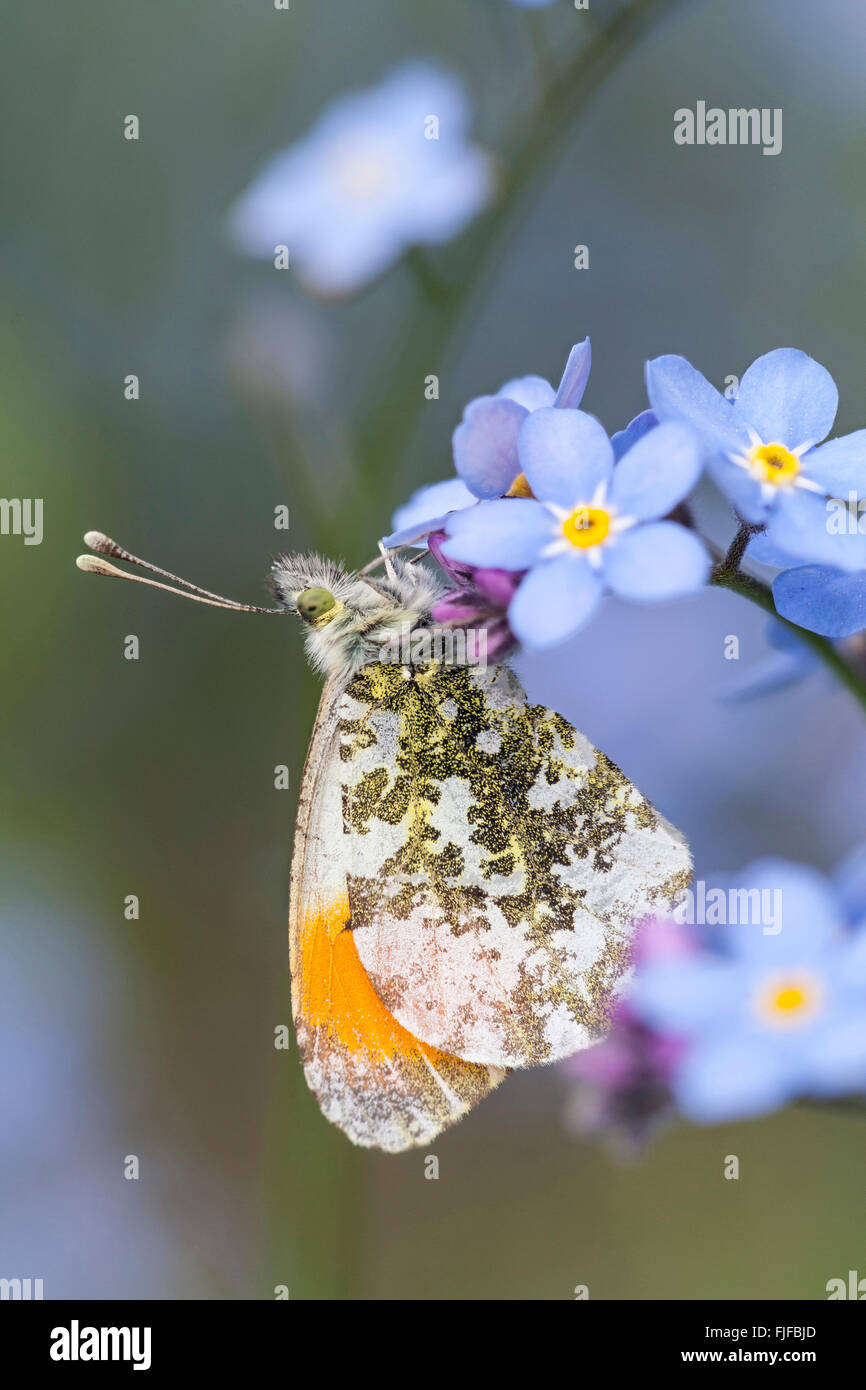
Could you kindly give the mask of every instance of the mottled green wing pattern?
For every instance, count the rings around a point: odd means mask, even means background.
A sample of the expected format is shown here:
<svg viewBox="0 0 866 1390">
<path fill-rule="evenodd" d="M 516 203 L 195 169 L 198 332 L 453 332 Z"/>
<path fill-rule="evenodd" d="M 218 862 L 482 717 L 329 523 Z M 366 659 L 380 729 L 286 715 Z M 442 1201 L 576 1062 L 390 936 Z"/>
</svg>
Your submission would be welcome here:
<svg viewBox="0 0 866 1390">
<path fill-rule="evenodd" d="M 688 846 L 616 768 L 559 714 L 529 703 L 510 670 L 433 664 L 422 667 L 375 664 L 363 668 L 345 693 L 340 724 L 343 831 L 348 840 L 350 927 L 362 963 L 386 1006 L 417 1038 L 466 1060 L 506 1067 L 556 1060 L 588 1044 L 604 1033 L 613 999 L 628 972 L 634 922 L 671 904 L 689 881 Z"/>
</svg>

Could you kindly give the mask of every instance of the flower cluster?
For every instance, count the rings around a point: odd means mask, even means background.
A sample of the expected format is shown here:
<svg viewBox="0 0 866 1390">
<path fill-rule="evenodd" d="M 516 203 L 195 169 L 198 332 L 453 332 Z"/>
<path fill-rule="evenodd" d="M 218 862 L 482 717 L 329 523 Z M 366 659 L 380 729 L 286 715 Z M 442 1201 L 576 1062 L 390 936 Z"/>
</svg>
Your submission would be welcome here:
<svg viewBox="0 0 866 1390">
<path fill-rule="evenodd" d="M 835 499 L 853 494 L 866 479 L 866 429 L 825 442 L 837 413 L 838 393 L 829 372 L 800 350 L 780 349 L 761 356 L 742 377 L 735 400 L 728 400 L 682 357 L 663 356 L 646 364 L 649 407 L 613 437 L 581 406 L 591 367 L 589 340 L 573 347 L 558 390 L 536 375 L 508 381 L 496 394 L 471 400 L 452 438 L 456 477 L 417 492 L 395 515 L 387 546 L 415 544 L 432 532 L 445 531 L 437 556 L 463 568 L 463 584 L 473 587 L 475 570 L 505 571 L 515 577 L 506 612 L 513 637 L 528 647 L 549 647 L 570 637 L 592 618 L 605 592 L 629 601 L 656 602 L 694 593 L 707 583 L 712 568 L 707 544 L 695 531 L 687 499 L 704 472 L 724 491 L 748 540 L 747 557 L 780 569 L 773 588 L 779 613 L 798 625 L 833 636 L 848 636 L 866 627 L 866 531 L 833 525 Z"/>
<path fill-rule="evenodd" d="M 635 979 L 626 1005 L 621 1005 L 607 1040 L 567 1063 L 566 1072 L 576 1080 L 577 1094 L 569 1108 L 579 1127 L 613 1132 L 639 1143 L 650 1123 L 676 1110 L 695 1123 L 715 1123 L 762 1115 L 798 1098 L 827 1099 L 866 1092 L 866 850 L 858 850 L 828 879 L 806 865 L 779 860 L 759 860 L 735 877 L 721 878 L 702 886 L 700 912 L 681 910 L 691 922 L 656 921 L 645 924 L 639 938 Z"/>
<path fill-rule="evenodd" d="M 632 601 L 660 601 L 695 592 L 709 580 L 709 552 L 692 525 L 685 499 L 704 472 L 719 486 L 750 538 L 745 560 L 773 567 L 772 593 L 778 613 L 791 623 L 832 639 L 847 639 L 866 630 L 866 515 L 861 517 L 860 495 L 866 481 L 866 429 L 827 441 L 839 399 L 829 372 L 800 350 L 782 349 L 760 356 L 744 374 L 731 401 L 681 356 L 661 356 L 646 366 L 649 409 L 612 438 L 580 408 L 590 369 L 589 342 L 574 347 L 558 389 L 538 376 L 523 376 L 468 404 L 453 439 L 455 477 L 417 493 L 396 515 L 388 545 L 407 544 L 444 529 L 440 555 L 461 568 L 450 577 L 470 594 L 463 606 L 477 617 L 479 597 L 495 605 L 491 621 L 529 647 L 551 646 L 574 634 L 594 615 L 605 592 Z M 349 294 L 376 278 L 414 246 L 442 244 L 460 233 L 494 196 L 494 162 L 469 139 L 470 107 L 463 86 L 453 75 L 427 60 L 399 66 L 376 87 L 342 96 L 323 113 L 306 136 L 270 160 L 230 211 L 231 232 L 240 250 L 269 258 L 285 247 L 304 285 L 321 295 Z M 517 579 L 488 598 L 474 583 L 474 570 L 503 570 Z M 530 9 L 549 0 L 511 0 Z"/>
</svg>

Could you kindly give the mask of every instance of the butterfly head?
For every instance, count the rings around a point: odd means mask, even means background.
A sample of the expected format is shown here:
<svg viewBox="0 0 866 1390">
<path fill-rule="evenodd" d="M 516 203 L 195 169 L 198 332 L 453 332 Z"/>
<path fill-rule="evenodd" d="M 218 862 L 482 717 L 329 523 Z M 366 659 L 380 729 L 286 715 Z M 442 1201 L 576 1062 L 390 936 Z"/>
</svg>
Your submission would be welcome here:
<svg viewBox="0 0 866 1390">
<path fill-rule="evenodd" d="M 314 586 L 300 591 L 295 600 L 295 605 L 298 616 L 312 628 L 319 630 L 330 623 L 344 609 L 344 605 L 326 587 Z"/>
<path fill-rule="evenodd" d="M 315 555 L 290 554 L 279 557 L 272 567 L 272 584 L 278 603 L 300 618 L 306 630 L 307 653 L 312 665 L 323 674 L 349 680 L 363 666 L 379 658 L 382 647 L 407 623 L 411 629 L 429 623 L 430 610 L 444 588 L 429 571 L 391 557 L 386 574 L 374 577 L 345 571 L 333 562 Z"/>
</svg>

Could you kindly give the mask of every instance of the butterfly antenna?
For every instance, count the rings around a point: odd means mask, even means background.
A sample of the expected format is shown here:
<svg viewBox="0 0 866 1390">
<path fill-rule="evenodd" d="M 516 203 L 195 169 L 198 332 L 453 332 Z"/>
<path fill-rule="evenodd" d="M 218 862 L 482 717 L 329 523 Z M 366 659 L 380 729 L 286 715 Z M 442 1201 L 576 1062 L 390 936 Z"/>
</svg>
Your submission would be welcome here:
<svg viewBox="0 0 866 1390">
<path fill-rule="evenodd" d="M 392 579 L 397 578 L 390 558 L 411 547 L 409 544 L 400 545 L 389 550 L 381 540 L 379 545 L 379 554 L 358 571 L 358 577 L 362 578 L 380 566 L 384 566 L 388 577 Z"/>
<path fill-rule="evenodd" d="M 88 531 L 84 537 L 84 543 L 97 554 L 80 555 L 75 563 L 81 571 L 130 580 L 208 605 L 244 612 L 284 615 L 286 610 L 280 607 L 268 608 L 240 603 L 209 591 L 130 553 L 106 535 L 98 531 Z M 105 556 L 121 560 L 172 581 L 171 585 L 126 572 L 109 563 Z M 182 586 L 176 589 L 175 584 Z"/>
</svg>

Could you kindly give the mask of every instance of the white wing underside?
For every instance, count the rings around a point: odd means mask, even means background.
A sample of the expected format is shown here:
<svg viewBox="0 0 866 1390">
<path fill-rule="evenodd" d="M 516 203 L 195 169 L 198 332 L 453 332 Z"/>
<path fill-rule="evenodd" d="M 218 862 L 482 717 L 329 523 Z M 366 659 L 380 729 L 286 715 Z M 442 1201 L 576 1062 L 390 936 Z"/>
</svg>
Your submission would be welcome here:
<svg viewBox="0 0 866 1390">
<path fill-rule="evenodd" d="M 437 703 L 444 729 L 437 727 L 430 708 L 371 706 L 353 686 L 341 702 L 341 728 L 360 726 L 365 736 L 340 734 L 352 757 L 343 764 L 343 834 L 349 841 L 351 928 L 361 961 L 393 1017 L 425 1042 L 467 1060 L 499 1067 L 517 1067 L 556 1060 L 590 1044 L 605 1032 L 612 1003 L 628 982 L 631 938 L 638 920 L 668 909 L 687 883 L 691 864 L 686 842 L 586 739 L 551 711 L 527 705 L 523 690 L 507 667 L 482 670 L 463 667 L 451 700 L 446 670 Z M 459 756 L 446 756 L 432 797 L 423 764 L 411 747 L 414 739 L 438 742 L 450 737 Z M 417 783 L 400 820 L 388 802 L 406 772 Z M 406 841 L 422 821 L 430 853 L 405 856 Z M 460 705 L 467 688 L 478 706 L 462 730 Z M 446 851 L 443 874 L 436 857 Z"/>
<path fill-rule="evenodd" d="M 306 1077 L 325 1114 L 357 1143 L 395 1150 L 427 1142 L 500 1083 L 506 1068 L 556 1060 L 586 1046 L 604 1033 L 613 1001 L 627 983 L 634 922 L 669 907 L 689 881 L 690 859 L 685 841 L 587 740 L 553 712 L 527 704 L 520 684 L 507 668 L 374 666 L 365 667 L 343 694 L 326 685 L 308 756 L 298 810 L 290 919 L 293 1012 Z"/>
<path fill-rule="evenodd" d="M 355 1143 L 395 1152 L 429 1142 L 499 1084 L 506 1073 L 498 1068 L 472 1065 L 443 1054 L 410 1036 L 381 1004 L 357 956 L 348 923 L 348 873 L 350 869 L 350 839 L 343 832 L 342 802 L 344 766 L 340 757 L 339 723 L 345 712 L 344 700 L 333 687 L 324 688 L 304 772 L 295 830 L 290 915 L 290 951 L 293 1017 L 306 1079 L 324 1114 Z"/>
</svg>

